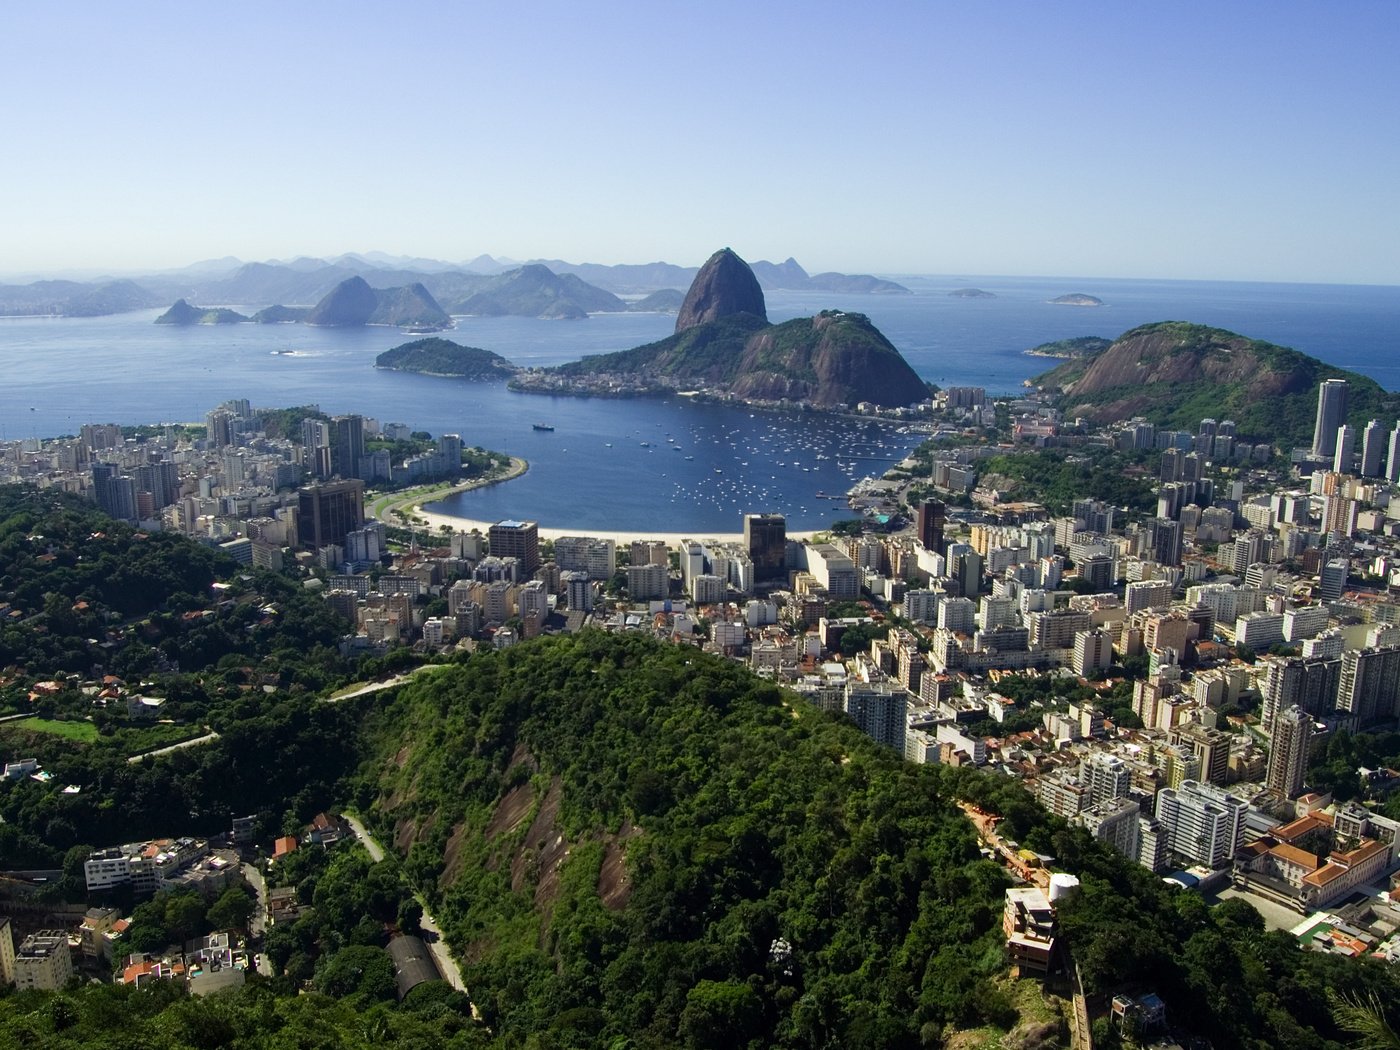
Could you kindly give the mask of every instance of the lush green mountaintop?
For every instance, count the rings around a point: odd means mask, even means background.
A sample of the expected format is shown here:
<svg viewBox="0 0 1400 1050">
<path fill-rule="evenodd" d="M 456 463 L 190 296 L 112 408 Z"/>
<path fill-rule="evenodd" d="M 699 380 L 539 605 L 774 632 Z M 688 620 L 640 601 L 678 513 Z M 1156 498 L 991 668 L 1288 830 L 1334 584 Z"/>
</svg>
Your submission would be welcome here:
<svg viewBox="0 0 1400 1050">
<path fill-rule="evenodd" d="M 156 318 L 155 323 L 173 325 L 214 324 L 226 324 L 247 322 L 251 319 L 229 308 L 207 308 L 190 305 L 185 299 L 179 299 L 166 312 Z"/>
<path fill-rule="evenodd" d="M 441 901 L 437 914 L 466 965 L 465 979 L 487 1022 L 510 1045 L 560 1025 L 592 1027 L 592 1046 L 625 1034 L 638 1046 L 853 1045 L 916 1045 L 920 1028 L 977 1019 L 980 985 L 1001 970 L 1001 871 L 980 858 L 971 828 L 938 787 L 934 769 L 907 763 L 845 723 L 783 696 L 737 664 L 642 638 L 586 632 L 472 657 L 467 664 L 406 687 L 376 715 L 373 820 L 406 856 L 406 870 Z"/>
<path fill-rule="evenodd" d="M 1332 366 L 1300 352 L 1219 329 L 1183 322 L 1159 322 L 1132 329 L 1096 356 L 1069 361 L 1031 380 L 1036 385 L 1058 393 L 1057 402 L 1067 414 L 1104 422 L 1140 415 L 1158 424 L 1194 430 L 1201 418 L 1234 419 L 1241 438 L 1292 447 L 1310 445 L 1315 418 L 1318 385 L 1325 379 L 1340 378 L 1349 380 L 1349 417 L 1360 424 L 1371 418 L 1394 419 L 1400 400 L 1366 377 Z"/>
<path fill-rule="evenodd" d="M 464 346 L 440 337 L 431 337 L 400 345 L 378 355 L 375 362 L 376 367 L 427 374 L 477 379 L 505 378 L 515 373 L 516 368 L 500 355 L 480 348 Z"/>
<path fill-rule="evenodd" d="M 763 319 L 750 314 L 738 314 L 676 333 L 656 342 L 624 351 L 586 357 L 579 361 L 559 366 L 553 371 L 566 376 L 582 376 L 601 373 L 648 374 L 675 381 L 682 384 L 697 382 L 728 382 L 733 378 L 748 337 L 767 325 Z"/>
<path fill-rule="evenodd" d="M 733 393 L 746 399 L 807 401 L 822 406 L 852 406 L 867 401 L 883 405 L 904 405 L 925 399 L 928 387 L 865 315 L 838 311 L 823 311 L 814 317 L 795 319 L 757 331 L 747 342 L 732 385 Z"/>
</svg>

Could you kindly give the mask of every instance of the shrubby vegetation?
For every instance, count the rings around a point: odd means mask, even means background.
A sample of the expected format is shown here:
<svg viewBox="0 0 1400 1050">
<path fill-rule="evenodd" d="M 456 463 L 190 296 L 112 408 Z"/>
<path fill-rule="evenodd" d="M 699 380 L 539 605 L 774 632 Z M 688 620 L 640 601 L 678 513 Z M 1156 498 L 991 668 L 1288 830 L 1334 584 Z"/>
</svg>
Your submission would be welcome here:
<svg viewBox="0 0 1400 1050">
<path fill-rule="evenodd" d="M 150 1050 L 232 1047 L 265 1050 L 303 1050 L 314 1047 L 374 1050 L 387 1046 L 410 1050 L 472 1050 L 493 1045 L 489 1034 L 473 1023 L 467 999 L 442 985 L 422 985 L 399 1007 L 385 1001 L 367 1005 L 354 994 L 339 1001 L 324 994 L 288 995 L 267 982 L 252 978 L 244 989 L 201 999 L 188 997 L 176 982 L 158 981 L 140 991 L 120 985 L 87 985 L 60 993 L 22 993 L 0 997 L 0 1050 L 87 1048 Z"/>
<path fill-rule="evenodd" d="M 1132 511 L 1145 512 L 1153 510 L 1156 504 L 1155 483 L 1151 475 L 1136 475 L 1124 472 L 1130 458 L 1112 450 L 1086 447 L 1069 453 L 1049 450 L 998 455 L 982 461 L 978 466 L 982 479 L 998 476 L 1012 483 L 1002 489 L 1005 499 L 1016 501 L 1042 502 L 1053 514 L 1067 513 L 1075 500 L 1092 497 L 1114 506 L 1126 506 Z"/>
</svg>

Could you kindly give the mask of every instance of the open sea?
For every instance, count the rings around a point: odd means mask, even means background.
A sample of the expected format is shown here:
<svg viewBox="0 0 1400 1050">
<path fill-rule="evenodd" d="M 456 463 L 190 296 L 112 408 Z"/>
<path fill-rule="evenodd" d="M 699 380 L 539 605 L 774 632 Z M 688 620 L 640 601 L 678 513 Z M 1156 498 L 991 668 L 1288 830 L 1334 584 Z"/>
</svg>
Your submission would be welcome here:
<svg viewBox="0 0 1400 1050">
<path fill-rule="evenodd" d="M 453 497 L 434 509 L 478 519 L 526 518 L 547 527 L 695 533 L 739 531 L 743 512 L 783 511 L 794 530 L 823 527 L 846 512 L 840 497 L 858 477 L 881 472 L 919 443 L 919 436 L 889 424 L 692 404 L 684 399 L 613 401 L 511 393 L 504 386 L 375 370 L 374 356 L 412 338 L 390 328 L 320 329 L 297 325 L 156 327 L 154 310 L 97 318 L 0 318 L 0 441 L 75 433 L 84 422 L 198 421 L 222 400 L 245 397 L 261 408 L 313 403 L 330 413 L 355 412 L 434 433 L 459 432 L 466 442 L 524 457 L 532 468 L 516 481 Z M 974 385 L 1009 393 L 1056 362 L 1022 353 L 1041 342 L 1083 335 L 1114 337 L 1139 324 L 1170 319 L 1203 323 L 1294 348 L 1400 389 L 1400 287 L 1013 277 L 888 275 L 914 291 L 907 296 L 772 292 L 767 297 L 770 319 L 780 321 L 833 307 L 867 314 L 924 378 L 942 385 Z M 514 318 L 460 318 L 451 340 L 496 351 L 519 365 L 549 365 L 654 341 L 672 332 L 672 315 L 621 314 L 565 322 Z M 1103 307 L 1052 305 L 1047 299 L 1074 292 L 1098 296 Z M 953 298 L 949 290 L 973 286 L 996 294 L 992 299 Z M 536 421 L 554 426 L 553 432 L 534 431 Z"/>
</svg>

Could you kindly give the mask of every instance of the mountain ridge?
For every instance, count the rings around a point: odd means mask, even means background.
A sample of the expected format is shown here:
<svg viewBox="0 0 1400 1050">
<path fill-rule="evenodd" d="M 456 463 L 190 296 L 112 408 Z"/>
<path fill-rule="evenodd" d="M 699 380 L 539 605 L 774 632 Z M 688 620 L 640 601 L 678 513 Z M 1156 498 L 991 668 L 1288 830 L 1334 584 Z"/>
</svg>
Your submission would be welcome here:
<svg viewBox="0 0 1400 1050">
<path fill-rule="evenodd" d="M 1349 381 L 1349 419 L 1363 424 L 1369 418 L 1394 418 L 1400 396 L 1388 393 L 1375 381 L 1294 350 L 1218 328 L 1181 321 L 1165 321 L 1143 325 L 1125 332 L 1100 352 L 1069 360 L 1026 382 L 1054 394 L 1056 403 L 1066 414 L 1103 422 L 1140 416 L 1160 425 L 1195 429 L 1201 418 L 1233 418 L 1240 436 L 1297 448 L 1311 443 L 1319 383 L 1333 377 Z"/>
</svg>

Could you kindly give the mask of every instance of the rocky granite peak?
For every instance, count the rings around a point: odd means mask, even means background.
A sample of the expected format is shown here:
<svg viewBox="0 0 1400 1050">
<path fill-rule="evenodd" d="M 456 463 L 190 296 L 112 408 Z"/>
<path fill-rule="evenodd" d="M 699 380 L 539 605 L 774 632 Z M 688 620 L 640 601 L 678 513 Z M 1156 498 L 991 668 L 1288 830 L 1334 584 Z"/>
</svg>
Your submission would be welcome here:
<svg viewBox="0 0 1400 1050">
<path fill-rule="evenodd" d="M 750 314 L 766 322 L 767 318 L 764 295 L 757 279 L 748 264 L 728 247 L 717 252 L 703 265 L 692 283 L 678 314 L 675 331 L 679 333 L 703 324 L 739 314 Z"/>
<path fill-rule="evenodd" d="M 362 277 L 354 276 L 341 282 L 318 302 L 306 318 L 306 323 L 324 326 L 355 326 L 367 324 L 378 305 L 378 298 L 374 290 Z"/>
</svg>

